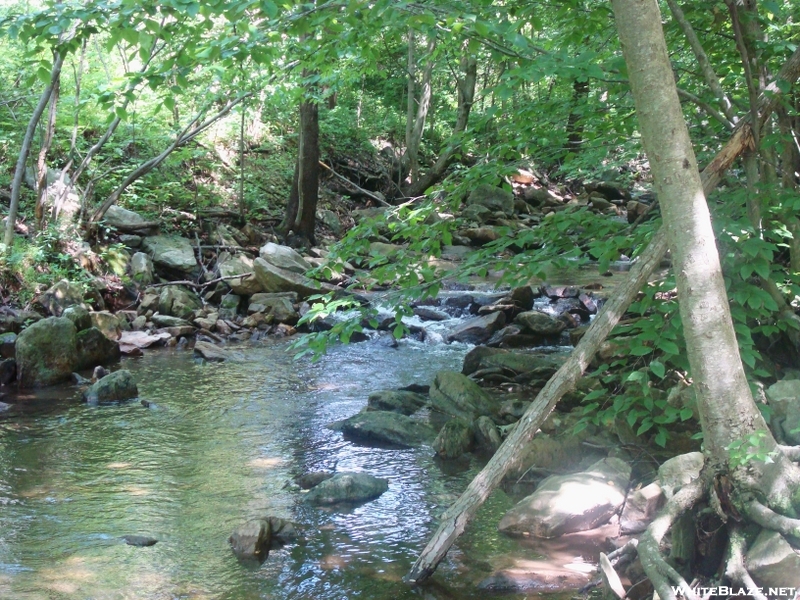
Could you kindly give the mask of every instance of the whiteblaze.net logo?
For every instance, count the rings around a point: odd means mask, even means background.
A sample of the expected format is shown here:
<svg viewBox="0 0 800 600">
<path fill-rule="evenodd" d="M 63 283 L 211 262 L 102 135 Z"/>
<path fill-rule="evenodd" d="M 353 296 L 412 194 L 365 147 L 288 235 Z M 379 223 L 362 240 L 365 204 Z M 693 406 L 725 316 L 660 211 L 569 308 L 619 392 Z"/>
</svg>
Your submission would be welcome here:
<svg viewBox="0 0 800 600">
<path fill-rule="evenodd" d="M 722 586 L 712 587 L 695 587 L 691 588 L 691 592 L 687 594 L 685 588 L 678 586 L 672 586 L 672 590 L 675 595 L 681 598 L 685 598 L 691 596 L 703 598 L 762 595 L 772 598 L 786 598 L 796 600 L 800 600 L 800 588 L 788 587 L 760 587 L 754 588 Z"/>
</svg>

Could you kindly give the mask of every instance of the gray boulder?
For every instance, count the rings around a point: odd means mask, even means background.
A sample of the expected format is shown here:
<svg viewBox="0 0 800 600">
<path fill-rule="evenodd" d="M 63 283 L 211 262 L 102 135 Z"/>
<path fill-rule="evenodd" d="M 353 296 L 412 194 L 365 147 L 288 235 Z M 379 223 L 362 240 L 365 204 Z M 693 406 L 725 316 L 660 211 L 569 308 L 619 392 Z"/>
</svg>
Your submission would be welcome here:
<svg viewBox="0 0 800 600">
<path fill-rule="evenodd" d="M 236 295 L 248 296 L 264 291 L 254 274 L 254 266 L 253 259 L 243 254 L 231 254 L 227 252 L 222 252 L 219 256 L 217 264 L 219 271 L 221 277 L 232 277 L 238 275 L 243 276 L 225 281 Z"/>
<path fill-rule="evenodd" d="M 258 257 L 254 262 L 254 273 L 263 291 L 272 293 L 279 292 L 295 292 L 302 299 L 324 291 L 318 283 L 304 276 L 274 265 Z"/>
<path fill-rule="evenodd" d="M 745 562 L 746 567 L 756 583 L 765 587 L 800 588 L 800 556 L 791 546 L 782 535 L 777 532 L 766 530 L 762 530 L 748 550 Z"/>
<path fill-rule="evenodd" d="M 620 529 L 622 534 L 631 534 L 643 532 L 656 515 L 666 499 L 662 490 L 658 483 L 654 482 L 646 486 L 634 491 L 629 494 L 620 518 Z"/>
<path fill-rule="evenodd" d="M 249 313 L 259 312 L 263 312 L 268 319 L 270 317 L 273 322 L 281 323 L 296 324 L 300 317 L 299 313 L 295 310 L 293 302 L 297 302 L 297 294 L 290 292 L 288 293 L 262 293 L 254 294 L 250 300 Z"/>
<path fill-rule="evenodd" d="M 242 358 L 238 354 L 209 342 L 203 341 L 196 341 L 194 348 L 194 355 L 202 358 L 210 362 L 221 362 L 229 360 Z"/>
<path fill-rule="evenodd" d="M 18 379 L 22 388 L 45 386 L 68 380 L 75 368 L 77 362 L 76 343 L 76 329 L 72 321 L 64 317 L 51 317 L 34 323 L 19 334 L 16 344 L 16 356 Z"/>
<path fill-rule="evenodd" d="M 144 286 L 151 284 L 154 279 L 154 272 L 153 263 L 149 255 L 143 252 L 135 252 L 131 258 L 130 265 L 131 276 L 134 282 Z"/>
<path fill-rule="evenodd" d="M 482 415 L 490 416 L 495 410 L 495 403 L 491 397 L 473 381 L 461 374 L 448 371 L 440 371 L 436 375 L 429 391 L 430 404 L 433 409 L 450 416 L 458 417 L 470 422 Z"/>
<path fill-rule="evenodd" d="M 496 425 L 489 417 L 481 416 L 473 422 L 472 427 L 476 446 L 485 452 L 493 453 L 499 448 L 502 443 L 501 437 Z"/>
<path fill-rule="evenodd" d="M 68 307 L 76 305 L 88 308 L 84 303 L 84 290 L 82 286 L 78 284 L 72 283 L 65 279 L 62 279 L 51 287 L 39 297 L 39 302 L 50 315 L 58 317 L 62 316 L 63 311 Z"/>
<path fill-rule="evenodd" d="M 494 212 L 498 211 L 508 215 L 514 215 L 514 198 L 512 192 L 487 183 L 484 183 L 477 186 L 469 195 L 467 199 L 467 205 L 481 205 Z"/>
<path fill-rule="evenodd" d="M 92 327 L 77 333 L 76 337 L 77 359 L 76 369 L 81 370 L 117 361 L 120 357 L 120 346 L 118 342 L 107 337 L 96 327 Z"/>
<path fill-rule="evenodd" d="M 75 326 L 77 331 L 79 332 L 92 327 L 92 322 L 90 314 L 88 310 L 82 306 L 78 305 L 74 305 L 65 309 L 61 316 L 65 317 L 71 320 Z"/>
<path fill-rule="evenodd" d="M 699 477 L 702 468 L 704 463 L 704 456 L 702 452 L 693 452 L 676 456 L 664 462 L 658 469 L 658 482 L 665 494 L 667 499 L 671 498 L 681 488 Z"/>
<path fill-rule="evenodd" d="M 354 503 L 367 501 L 378 497 L 388 490 L 388 480 L 363 473 L 342 472 L 337 474 L 333 477 L 322 482 L 310 490 L 303 499 L 307 503 L 317 505 L 328 505 L 340 503 Z"/>
<path fill-rule="evenodd" d="M 158 311 L 163 315 L 171 315 L 185 320 L 189 319 L 193 316 L 194 312 L 202 307 L 202 303 L 198 296 L 187 288 L 183 286 L 171 285 L 162 288 L 159 297 Z"/>
<path fill-rule="evenodd" d="M 401 447 L 413 447 L 418 446 L 433 438 L 434 432 L 424 423 L 395 412 L 381 411 L 365 411 L 337 423 L 334 427 L 340 430 L 347 438 L 366 443 L 384 444 Z"/>
<path fill-rule="evenodd" d="M 442 428 L 433 443 L 433 449 L 440 458 L 447 459 L 457 459 L 472 448 L 474 439 L 472 430 L 469 424 L 461 419 L 454 419 L 447 422 Z"/>
<path fill-rule="evenodd" d="M 84 399 L 90 403 L 97 403 L 129 400 L 138 396 L 138 388 L 131 373 L 126 370 L 119 370 L 107 375 L 92 385 L 89 389 L 84 392 Z"/>
<path fill-rule="evenodd" d="M 241 559 L 262 561 L 266 559 L 268 555 L 271 543 L 272 533 L 271 523 L 266 519 L 256 519 L 248 522 L 237 528 L 231 535 L 228 540 L 235 555 Z"/>
<path fill-rule="evenodd" d="M 566 327 L 565 323 L 558 319 L 540 311 L 527 311 L 516 315 L 515 322 L 521 325 L 532 333 L 540 336 L 549 337 L 560 334 Z"/>
<path fill-rule="evenodd" d="M 8 332 L 0 334 L 0 359 L 5 359 L 14 358 L 16 350 L 15 349 L 17 338 L 17 334 L 13 332 Z"/>
<path fill-rule="evenodd" d="M 513 375 L 531 372 L 554 373 L 564 361 L 566 357 L 517 352 L 513 352 L 503 349 L 478 346 L 465 355 L 461 374 L 470 375 L 480 370 L 491 369 L 500 369 Z"/>
<path fill-rule="evenodd" d="M 425 405 L 428 400 L 423 396 L 412 391 L 386 390 L 373 393 L 369 395 L 367 410 L 374 411 L 387 411 L 399 413 L 405 415 L 410 415 L 414 413 Z"/>
<path fill-rule="evenodd" d="M 101 311 L 97 312 L 92 312 L 89 314 L 92 326 L 98 329 L 105 336 L 112 340 L 118 340 L 121 335 L 121 325 L 119 317 L 108 311 Z"/>
<path fill-rule="evenodd" d="M 472 318 L 465 321 L 456 327 L 447 337 L 448 342 L 460 342 L 472 344 L 480 344 L 489 340 L 495 332 L 501 329 L 505 324 L 506 320 L 503 312 L 498 311 L 481 316 Z"/>
<path fill-rule="evenodd" d="M 188 239 L 177 236 L 160 235 L 145 238 L 142 243 L 142 247 L 152 258 L 154 264 L 158 267 L 163 269 L 169 274 L 194 274 L 198 269 L 193 246 Z"/>
<path fill-rule="evenodd" d="M 535 492 L 521 501 L 503 516 L 498 526 L 499 530 L 507 534 L 518 535 L 528 534 L 542 538 L 552 538 L 568 533 L 592 529 L 607 522 L 623 506 L 631 472 L 630 466 L 616 458 L 608 458 L 597 462 L 585 471 L 569 475 L 546 477 Z"/>
<path fill-rule="evenodd" d="M 178 317 L 156 313 L 151 318 L 152 322 L 159 327 L 191 327 L 191 323 L 184 319 Z"/>
<path fill-rule="evenodd" d="M 103 218 L 105 223 L 121 231 L 129 232 L 136 231 L 146 231 L 152 229 L 152 222 L 149 222 L 136 212 L 125 209 L 116 205 L 112 205 L 106 212 Z"/>
<path fill-rule="evenodd" d="M 768 388 L 765 393 L 773 413 L 770 419 L 770 426 L 777 437 L 787 443 L 793 445 L 800 444 L 800 380 L 794 379 L 780 380 Z"/>
<path fill-rule="evenodd" d="M 301 275 L 312 269 L 312 266 L 298 253 L 290 247 L 269 242 L 259 249 L 259 257 L 263 260 L 281 269 L 289 271 Z"/>
</svg>

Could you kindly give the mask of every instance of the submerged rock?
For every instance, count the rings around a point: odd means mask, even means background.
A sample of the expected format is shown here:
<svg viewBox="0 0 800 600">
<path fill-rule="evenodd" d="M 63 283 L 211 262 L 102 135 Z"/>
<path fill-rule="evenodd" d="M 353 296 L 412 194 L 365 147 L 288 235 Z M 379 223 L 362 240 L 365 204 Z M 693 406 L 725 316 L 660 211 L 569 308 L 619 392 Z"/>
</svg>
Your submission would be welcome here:
<svg viewBox="0 0 800 600">
<path fill-rule="evenodd" d="M 295 478 L 294 481 L 301 489 L 308 490 L 333 477 L 335 473 L 327 472 L 312 472 L 301 475 Z"/>
<path fill-rule="evenodd" d="M 50 317 L 33 324 L 20 333 L 16 343 L 16 357 L 18 377 L 22 388 L 45 386 L 68 380 L 77 365 L 76 340 L 76 329 L 72 321 L 64 317 Z"/>
<path fill-rule="evenodd" d="M 304 497 L 305 502 L 317 505 L 328 505 L 340 503 L 352 503 L 368 501 L 381 496 L 388 488 L 388 480 L 363 473 L 342 472 L 316 486 Z"/>
<path fill-rule="evenodd" d="M 238 557 L 236 558 L 263 561 L 268 555 L 271 542 L 272 532 L 271 523 L 266 519 L 251 520 L 239 527 L 232 533 L 228 540 L 234 553 Z"/>
<path fill-rule="evenodd" d="M 599 461 L 583 472 L 567 475 L 551 476 L 544 479 L 534 493 L 524 499 L 504 515 L 497 528 L 502 532 L 517 535 L 528 534 L 543 538 L 552 538 L 568 533 L 592 529 L 608 521 L 623 506 L 631 471 L 630 466 L 615 457 Z"/>
<path fill-rule="evenodd" d="M 224 348 L 220 347 L 208 342 L 200 341 L 196 341 L 194 348 L 194 355 L 202 358 L 210 362 L 222 362 L 230 359 L 232 356 L 230 352 Z"/>
<path fill-rule="evenodd" d="M 138 535 L 124 535 L 121 539 L 128 545 L 139 547 L 149 547 L 154 545 L 159 541 L 156 539 L 151 537 Z"/>
<path fill-rule="evenodd" d="M 412 447 L 420 445 L 433 438 L 434 432 L 424 423 L 395 412 L 383 411 L 364 411 L 340 422 L 335 425 L 348 438 L 367 443 L 385 444 L 402 447 Z"/>
<path fill-rule="evenodd" d="M 386 390 L 373 393 L 368 398 L 368 403 L 367 410 L 374 411 L 387 411 L 399 413 L 405 415 L 410 415 L 414 413 L 425 405 L 428 400 L 420 394 L 411 391 L 393 390 Z"/>
<path fill-rule="evenodd" d="M 109 374 L 92 385 L 89 389 L 84 392 L 84 397 L 88 403 L 98 403 L 128 400 L 138 396 L 138 388 L 131 373 L 126 370 L 120 370 Z"/>
</svg>

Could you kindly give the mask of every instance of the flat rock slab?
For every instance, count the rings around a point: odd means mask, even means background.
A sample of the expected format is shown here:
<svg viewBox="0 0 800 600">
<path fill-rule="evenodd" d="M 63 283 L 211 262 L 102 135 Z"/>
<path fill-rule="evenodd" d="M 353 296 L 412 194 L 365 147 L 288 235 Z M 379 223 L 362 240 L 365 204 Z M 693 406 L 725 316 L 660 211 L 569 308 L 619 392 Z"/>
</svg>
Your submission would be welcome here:
<svg viewBox="0 0 800 600">
<path fill-rule="evenodd" d="M 427 401 L 426 397 L 413 391 L 399 390 L 386 390 L 373 393 L 368 398 L 368 403 L 367 410 L 387 411 L 399 413 L 405 415 L 411 415 L 425 405 Z"/>
<path fill-rule="evenodd" d="M 183 273 L 193 273 L 198 267 L 193 246 L 188 239 L 177 236 L 168 236 L 160 235 L 145 238 L 142 243 L 143 248 L 149 253 L 155 265 Z"/>
<path fill-rule="evenodd" d="M 435 432 L 426 424 L 401 414 L 387 411 L 364 411 L 344 420 L 334 424 L 334 428 L 340 430 L 348 438 L 365 443 L 383 444 L 401 447 L 415 447 L 433 439 Z"/>
<path fill-rule="evenodd" d="M 306 494 L 304 499 L 306 503 L 317 505 L 331 505 L 341 503 L 355 503 L 368 501 L 376 498 L 383 494 L 388 488 L 388 480 L 363 473 L 344 472 L 338 473 L 333 477 L 322 482 L 313 488 Z"/>
<path fill-rule="evenodd" d="M 139 350 L 150 347 L 155 344 L 162 343 L 171 338 L 170 334 L 165 332 L 153 334 L 149 334 L 143 331 L 123 331 L 119 340 L 119 345 L 120 351 L 124 354 L 131 354 Z"/>
</svg>

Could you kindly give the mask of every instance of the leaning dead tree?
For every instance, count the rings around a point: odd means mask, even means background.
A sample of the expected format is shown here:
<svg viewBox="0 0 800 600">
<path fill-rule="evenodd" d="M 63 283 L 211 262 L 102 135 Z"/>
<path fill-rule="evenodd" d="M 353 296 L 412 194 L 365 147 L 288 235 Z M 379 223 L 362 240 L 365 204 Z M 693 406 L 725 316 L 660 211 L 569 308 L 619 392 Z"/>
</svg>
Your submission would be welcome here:
<svg viewBox="0 0 800 600">
<path fill-rule="evenodd" d="M 485 467 L 473 480 L 459 498 L 444 514 L 438 528 L 404 579 L 410 583 L 419 583 L 431 576 L 452 545 L 463 532 L 482 504 L 522 455 L 523 450 L 563 395 L 573 388 L 601 344 L 619 320 L 666 251 L 666 233 L 662 227 L 655 235 L 631 271 L 628 280 L 617 288 L 615 296 L 606 303 L 568 359 L 540 392 L 512 432 Z M 749 115 L 739 121 L 729 141 L 706 167 L 701 176 L 702 190 L 706 196 L 717 186 L 722 176 L 742 152 L 752 147 L 753 142 L 751 121 Z M 794 83 L 800 76 L 800 48 L 791 56 L 759 101 L 758 124 L 762 125 L 775 109 L 781 94 L 781 82 Z M 670 517 L 653 522 L 667 527 L 652 533 L 656 548 L 672 521 Z M 679 500 L 690 506 L 696 498 L 691 495 L 693 488 L 680 496 Z M 681 515 L 674 503 L 667 508 Z M 648 0 L 645 4 L 656 4 Z"/>
</svg>

